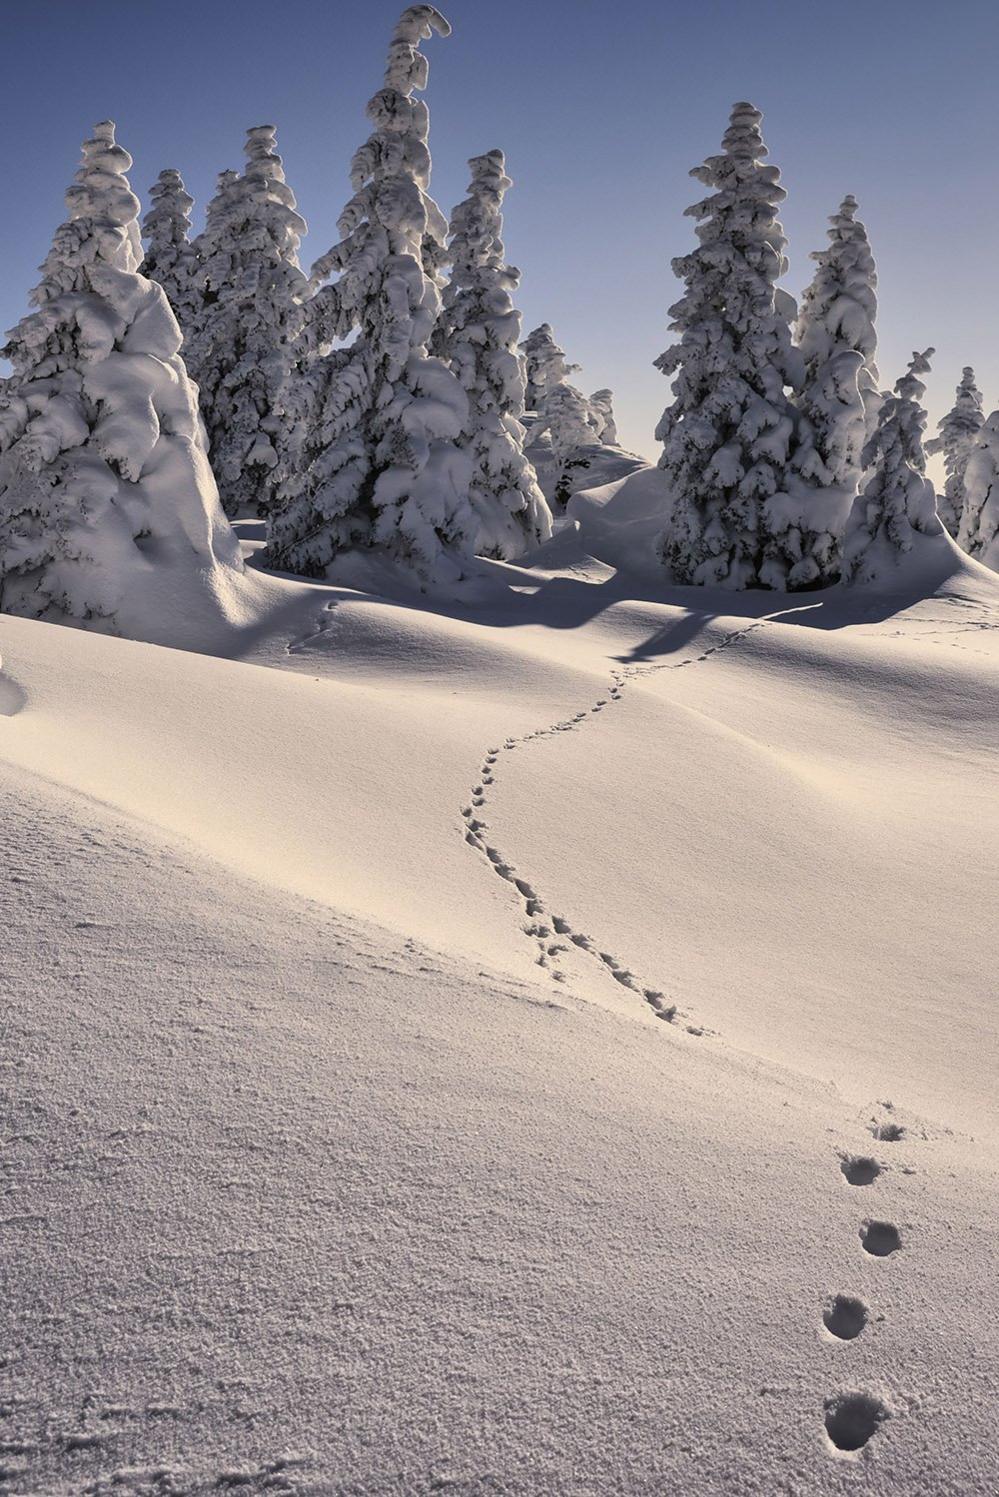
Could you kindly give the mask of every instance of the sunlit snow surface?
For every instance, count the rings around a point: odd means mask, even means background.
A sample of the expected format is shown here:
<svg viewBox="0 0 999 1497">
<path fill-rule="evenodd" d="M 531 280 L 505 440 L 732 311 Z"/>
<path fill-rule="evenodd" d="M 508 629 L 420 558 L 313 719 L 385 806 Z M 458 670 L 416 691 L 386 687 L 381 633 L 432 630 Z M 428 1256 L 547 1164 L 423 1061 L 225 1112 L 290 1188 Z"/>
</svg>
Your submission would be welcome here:
<svg viewBox="0 0 999 1497">
<path fill-rule="evenodd" d="M 580 528 L 555 537 L 533 570 L 493 565 L 442 602 L 368 578 L 323 587 L 248 572 L 229 632 L 146 644 L 0 617 L 3 977 L 0 1256 L 0 1485 L 13 1492 L 674 1493 L 993 1493 L 999 1486 L 992 1403 L 999 1367 L 995 991 L 997 578 L 946 547 L 900 576 L 899 591 L 780 596 L 668 589 L 638 565 L 653 521 L 652 475 L 572 503 Z"/>
</svg>

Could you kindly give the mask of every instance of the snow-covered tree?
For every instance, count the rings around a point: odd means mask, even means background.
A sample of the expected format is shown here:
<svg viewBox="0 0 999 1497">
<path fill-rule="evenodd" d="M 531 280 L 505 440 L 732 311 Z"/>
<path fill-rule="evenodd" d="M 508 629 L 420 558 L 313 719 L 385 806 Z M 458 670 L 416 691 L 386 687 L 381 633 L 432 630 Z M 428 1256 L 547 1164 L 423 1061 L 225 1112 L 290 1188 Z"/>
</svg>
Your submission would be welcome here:
<svg viewBox="0 0 999 1497">
<path fill-rule="evenodd" d="M 580 366 L 567 362 L 565 352 L 555 341 L 551 324 L 543 323 L 529 333 L 519 348 L 524 361 L 526 385 L 525 392 L 525 409 L 531 412 L 541 411 L 546 397 L 554 387 L 564 382 L 568 374 L 577 371 Z"/>
<path fill-rule="evenodd" d="M 468 398 L 445 362 L 428 354 L 428 345 L 441 309 L 440 268 L 445 260 L 446 221 L 427 191 L 431 168 L 428 107 L 413 95 L 426 86 L 429 65 L 418 44 L 435 33 L 448 36 L 451 27 L 434 7 L 422 3 L 405 9 L 392 38 L 384 84 L 366 107 L 375 131 L 352 159 L 351 178 L 354 194 L 338 222 L 342 240 L 313 267 L 313 281 L 339 275 L 326 298 L 327 336 L 350 343 L 311 362 L 291 401 L 302 440 L 297 472 L 283 488 L 281 505 L 272 513 L 265 558 L 274 567 L 320 577 L 344 550 L 376 546 L 426 579 L 458 577 L 478 538 L 478 520 L 467 496 L 473 463 L 456 443 L 468 424 Z"/>
<path fill-rule="evenodd" d="M 136 200 L 126 177 L 132 158 L 115 140 L 113 123 L 104 121 L 84 145 L 82 163 L 66 196 L 68 219 L 58 229 L 31 299 L 36 309 L 12 331 L 3 353 L 14 369 L 0 390 L 0 606 L 6 612 L 143 635 L 159 610 L 190 608 L 199 598 L 209 612 L 222 610 L 234 575 L 242 570 L 239 547 L 221 510 L 198 421 L 196 393 L 180 356 L 181 333 L 161 286 L 137 273 L 142 257 Z"/>
<path fill-rule="evenodd" d="M 617 445 L 618 437 L 613 408 L 613 392 L 609 389 L 603 388 L 594 392 L 589 398 L 589 404 L 591 411 L 591 421 L 599 441 L 607 445 Z"/>
<path fill-rule="evenodd" d="M 803 382 L 797 397 L 798 427 L 783 488 L 763 502 L 764 528 L 769 536 L 764 574 L 769 585 L 793 590 L 835 583 L 840 573 L 842 533 L 862 475 L 861 456 L 881 405 L 875 356 L 876 269 L 863 223 L 856 219 L 857 202 L 849 195 L 830 219 L 829 246 L 812 254 L 818 269 L 803 297 L 794 333 L 804 363 Z"/>
<path fill-rule="evenodd" d="M 961 381 L 957 387 L 954 405 L 938 424 L 938 436 L 925 443 L 926 454 L 942 453 L 946 476 L 944 491 L 938 495 L 937 507 L 941 521 L 950 534 L 956 537 L 960 534 L 965 503 L 965 472 L 968 461 L 984 422 L 983 398 L 975 383 L 974 369 L 969 366 L 963 369 Z"/>
<path fill-rule="evenodd" d="M 502 202 L 512 180 L 506 175 L 503 151 L 495 150 L 469 160 L 472 177 L 467 198 L 452 211 L 448 252 L 452 268 L 450 280 L 443 293 L 442 308 L 430 349 L 445 361 L 457 377 L 468 398 L 468 414 L 459 441 L 474 465 L 468 496 L 479 521 L 478 553 L 509 560 L 551 536 L 551 514 L 530 462 L 524 456 L 524 428 L 518 419 L 524 408 L 524 373 L 517 349 L 521 320 L 511 298 L 519 283 L 519 271 L 506 263 L 502 234 Z"/>
<path fill-rule="evenodd" d="M 298 263 L 298 250 L 305 226 L 284 176 L 273 125 L 251 127 L 246 142 L 247 165 L 242 175 L 224 172 L 207 214 L 205 231 L 193 243 L 197 261 L 194 279 L 199 301 L 185 344 L 185 358 L 198 385 L 211 456 L 226 513 L 266 513 L 288 466 L 286 427 L 279 404 L 295 358 L 308 282 Z"/>
<path fill-rule="evenodd" d="M 876 360 L 877 272 L 865 225 L 856 218 L 857 201 L 849 194 L 830 218 L 829 247 L 810 254 L 818 268 L 802 299 L 794 334 L 805 363 L 804 401 L 816 405 L 814 447 L 835 482 L 848 481 L 859 460 L 859 450 L 873 430 L 882 397 Z M 853 404 L 845 414 L 822 393 L 822 373 L 846 352 L 860 354 L 856 380 L 863 411 L 862 431 L 858 438 Z"/>
<path fill-rule="evenodd" d="M 876 427 L 861 458 L 871 477 L 854 503 L 847 524 L 843 550 L 843 580 L 862 583 L 888 579 L 904 555 L 912 550 L 917 535 L 942 535 L 933 487 L 925 475 L 925 458 L 922 440 L 926 417 L 921 402 L 926 389 L 920 377 L 929 372 L 933 348 L 914 354 L 906 373 L 896 382 L 893 395 L 884 398 Z"/>
<path fill-rule="evenodd" d="M 994 411 L 982 425 L 966 463 L 963 476 L 964 500 L 958 542 L 973 557 L 999 572 L 999 411 Z"/>
<path fill-rule="evenodd" d="M 196 259 L 190 240 L 190 215 L 194 200 L 187 191 L 179 172 L 174 169 L 164 169 L 150 191 L 151 206 L 143 219 L 143 234 L 146 241 L 145 256 L 139 272 L 161 285 L 186 339 L 190 335 L 196 314 L 197 298 L 193 281 Z"/>
<path fill-rule="evenodd" d="M 579 473 L 589 467 L 588 450 L 601 446 L 590 403 L 580 390 L 564 380 L 553 385 L 544 396 L 532 434 L 532 441 L 536 443 L 547 437 L 556 467 L 553 500 L 563 508 L 578 484 Z"/>
<path fill-rule="evenodd" d="M 690 173 L 714 191 L 687 211 L 697 222 L 698 249 L 673 261 L 674 273 L 686 282 L 685 295 L 670 309 L 671 327 L 680 339 L 656 361 L 662 373 L 674 375 L 674 402 L 665 412 L 655 434 L 665 447 L 659 464 L 676 496 L 670 522 L 659 543 L 661 556 L 678 582 L 743 587 L 783 585 L 782 538 L 768 534 L 764 501 L 785 488 L 797 417 L 785 390 L 800 386 L 802 365 L 789 331 L 794 302 L 775 284 L 786 268 L 785 239 L 776 213 L 785 196 L 777 168 L 762 163 L 767 153 L 760 131 L 761 113 L 749 103 L 737 103 L 719 153 Z"/>
</svg>

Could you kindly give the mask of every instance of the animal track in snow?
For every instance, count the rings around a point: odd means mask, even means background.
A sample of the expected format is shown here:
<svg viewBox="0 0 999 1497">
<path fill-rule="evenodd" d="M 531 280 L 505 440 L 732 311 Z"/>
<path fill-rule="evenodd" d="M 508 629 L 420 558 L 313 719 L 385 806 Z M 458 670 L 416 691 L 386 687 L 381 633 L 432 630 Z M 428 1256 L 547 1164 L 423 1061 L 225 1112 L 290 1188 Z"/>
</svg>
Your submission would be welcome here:
<svg viewBox="0 0 999 1497">
<path fill-rule="evenodd" d="M 861 1242 L 866 1254 L 877 1257 L 886 1257 L 901 1249 L 901 1238 L 897 1228 L 892 1224 L 885 1221 L 868 1219 L 863 1222 L 860 1229 Z"/>
<path fill-rule="evenodd" d="M 868 1186 L 883 1173 L 883 1167 L 874 1158 L 867 1156 L 860 1156 L 842 1155 L 840 1167 L 845 1178 L 850 1185 L 857 1187 L 863 1187 Z"/>
<path fill-rule="evenodd" d="M 663 661 L 612 669 L 610 687 L 589 706 L 571 716 L 517 737 L 507 737 L 501 747 L 489 747 L 466 806 L 461 808 L 465 842 L 483 857 L 494 871 L 514 888 L 522 900 L 527 921 L 521 928 L 537 944 L 537 965 L 547 970 L 553 981 L 567 982 L 567 974 L 559 959 L 571 948 L 551 939 L 552 932 L 567 938 L 571 946 L 598 961 L 613 980 L 642 998 L 658 1018 L 669 1023 L 678 1022 L 679 1006 L 657 987 L 647 986 L 613 954 L 599 950 L 589 936 L 573 928 L 564 916 L 549 915 L 545 902 L 528 881 L 517 875 L 516 867 L 483 835 L 490 827 L 477 813 L 487 805 L 489 791 L 495 783 L 502 755 L 544 738 L 553 738 L 562 733 L 578 731 L 586 721 L 622 699 L 628 682 L 656 673 L 706 661 L 764 625 L 792 612 L 806 611 L 816 605 L 805 605 L 760 618 L 730 633 L 698 655 L 675 661 Z M 685 1031 L 696 1037 L 712 1032 L 702 1026 L 687 1023 Z"/>
<path fill-rule="evenodd" d="M 878 1399 L 866 1393 L 849 1392 L 837 1394 L 826 1400 L 824 1415 L 825 1430 L 828 1440 L 835 1450 L 852 1454 L 864 1447 L 877 1430 L 882 1422 L 890 1416 L 887 1407 Z"/>
<path fill-rule="evenodd" d="M 860 1299 L 853 1296 L 837 1294 L 828 1301 L 823 1312 L 823 1324 L 827 1332 L 834 1338 L 840 1340 L 852 1340 L 859 1336 L 866 1326 L 869 1314 L 867 1305 Z"/>
<path fill-rule="evenodd" d="M 898 1142 L 906 1137 L 906 1130 L 903 1125 L 893 1122 L 875 1122 L 870 1130 L 874 1138 L 883 1142 Z"/>
</svg>

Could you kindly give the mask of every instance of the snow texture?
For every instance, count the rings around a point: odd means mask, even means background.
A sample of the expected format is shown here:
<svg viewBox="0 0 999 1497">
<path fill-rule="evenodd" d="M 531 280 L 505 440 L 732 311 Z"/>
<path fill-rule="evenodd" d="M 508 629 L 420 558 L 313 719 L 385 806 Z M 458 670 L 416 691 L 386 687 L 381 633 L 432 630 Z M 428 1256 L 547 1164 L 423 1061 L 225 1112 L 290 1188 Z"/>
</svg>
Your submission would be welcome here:
<svg viewBox="0 0 999 1497">
<path fill-rule="evenodd" d="M 913 548 L 918 537 L 939 539 L 942 534 L 933 487 L 925 475 L 925 458 L 922 441 L 926 418 L 921 402 L 926 389 L 920 377 L 929 372 L 933 348 L 914 354 L 906 373 L 896 382 L 893 395 L 886 397 L 880 409 L 877 425 L 861 458 L 871 475 L 850 511 L 844 543 L 843 581 L 854 583 L 881 583 L 891 586 L 898 574 L 899 563 Z"/>
<path fill-rule="evenodd" d="M 84 145 L 82 164 L 66 196 L 69 218 L 59 227 L 32 298 L 36 309 L 14 329 L 4 352 L 14 366 L 0 393 L 0 605 L 2 611 L 144 636 L 170 608 L 225 612 L 234 577 L 243 570 L 238 545 L 221 511 L 198 420 L 196 394 L 179 353 L 182 336 L 162 288 L 140 274 L 139 206 L 126 177 L 132 158 L 114 139 L 114 125 L 105 120 Z"/>
<path fill-rule="evenodd" d="M 351 549 L 376 547 L 425 582 L 458 580 L 475 549 L 480 523 L 469 497 L 473 460 L 457 443 L 469 422 L 468 396 L 445 362 L 429 355 L 428 346 L 441 309 L 441 269 L 446 259 L 447 222 L 428 192 L 430 168 L 428 107 L 414 95 L 426 85 L 429 65 L 418 44 L 435 33 L 447 36 L 451 27 L 432 5 L 415 5 L 404 11 L 392 38 L 384 84 L 366 106 L 375 131 L 352 159 L 351 178 L 354 194 L 338 220 L 342 240 L 313 266 L 313 282 L 337 275 L 323 302 L 326 337 L 343 345 L 309 361 L 288 402 L 297 438 L 296 471 L 282 489 L 280 504 L 271 515 L 265 559 L 268 566 L 315 577 L 325 576 L 338 555 Z"/>
<path fill-rule="evenodd" d="M 247 164 L 242 175 L 224 172 L 207 214 L 205 230 L 194 242 L 197 303 L 184 353 L 198 386 L 210 453 L 225 510 L 229 514 L 266 515 L 291 462 L 281 399 L 295 360 L 308 282 L 298 263 L 299 244 L 306 228 L 285 178 L 273 125 L 260 125 L 248 130 L 246 145 Z"/>
<path fill-rule="evenodd" d="M 514 558 L 551 535 L 551 514 L 531 463 L 524 456 L 525 430 L 519 419 L 524 410 L 524 371 L 516 349 L 522 323 L 512 299 L 519 283 L 519 271 L 506 263 L 502 237 L 502 202 L 512 180 L 506 175 L 503 151 L 494 150 L 468 161 L 472 175 L 468 197 L 452 211 L 448 252 L 452 268 L 430 349 L 452 369 L 468 398 L 468 414 L 457 443 L 473 462 L 468 498 L 478 518 L 477 553 L 497 559 Z"/>
<path fill-rule="evenodd" d="M 678 498 L 660 544 L 662 557 L 677 582 L 715 584 L 734 589 L 780 586 L 799 559 L 789 544 L 783 515 L 767 511 L 766 500 L 786 490 L 797 417 L 786 390 L 801 388 L 802 356 L 792 345 L 789 322 L 795 305 L 775 284 L 786 269 L 785 240 L 776 212 L 785 197 L 777 168 L 762 163 L 767 151 L 760 133 L 761 112 L 748 103 L 735 104 L 720 153 L 690 173 L 713 191 L 686 211 L 697 223 L 698 249 L 673 261 L 674 273 L 685 282 L 685 294 L 670 310 L 671 328 L 680 339 L 656 361 L 662 373 L 673 376 L 674 403 L 666 409 L 655 434 L 665 447 L 659 464 Z"/>
<path fill-rule="evenodd" d="M 143 219 L 143 232 L 146 243 L 145 256 L 139 272 L 156 282 L 163 288 L 186 341 L 193 330 L 199 300 L 194 280 L 197 258 L 190 240 L 190 214 L 195 201 L 187 191 L 179 172 L 174 169 L 164 169 L 150 191 L 151 206 Z"/>
<path fill-rule="evenodd" d="M 999 411 L 995 411 L 982 425 L 964 470 L 964 499 L 959 542 L 966 551 L 987 566 L 999 572 Z"/>
<path fill-rule="evenodd" d="M 963 369 L 953 408 L 940 419 L 937 436 L 925 443 L 926 454 L 942 454 L 946 476 L 944 491 L 936 497 L 938 513 L 948 533 L 955 537 L 966 534 L 968 528 L 963 525 L 966 502 L 965 474 L 969 458 L 985 421 L 982 395 L 976 386 L 973 367 L 968 366 Z"/>
</svg>

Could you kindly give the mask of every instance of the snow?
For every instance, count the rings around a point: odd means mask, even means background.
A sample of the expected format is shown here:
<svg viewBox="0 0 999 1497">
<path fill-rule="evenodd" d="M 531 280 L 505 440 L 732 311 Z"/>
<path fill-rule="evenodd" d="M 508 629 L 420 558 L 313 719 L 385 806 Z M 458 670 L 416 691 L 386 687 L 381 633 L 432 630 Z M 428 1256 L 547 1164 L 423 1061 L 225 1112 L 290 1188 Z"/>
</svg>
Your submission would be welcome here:
<svg viewBox="0 0 999 1497">
<path fill-rule="evenodd" d="M 179 651 L 10 616 L 0 617 L 0 757 L 5 955 L 2 1463 L 13 1491 L 341 1491 L 676 1492 L 990 1494 L 999 1480 L 988 1409 L 998 1367 L 994 947 L 982 897 L 996 883 L 996 797 L 984 788 L 994 749 L 999 581 L 942 536 L 931 567 L 917 547 L 895 574 L 896 594 L 857 588 L 788 596 L 666 587 L 661 571 L 633 572 L 601 544 L 669 502 L 657 469 L 571 501 L 576 520 L 523 567 L 488 562 L 452 601 L 247 574 L 243 624 Z M 831 1444 L 865 1414 L 848 1395 L 869 1397 L 876 1434 L 853 1454 Z M 834 1296 L 859 1299 L 868 1321 L 855 1340 L 834 1335 L 857 1313 Z"/>
</svg>

